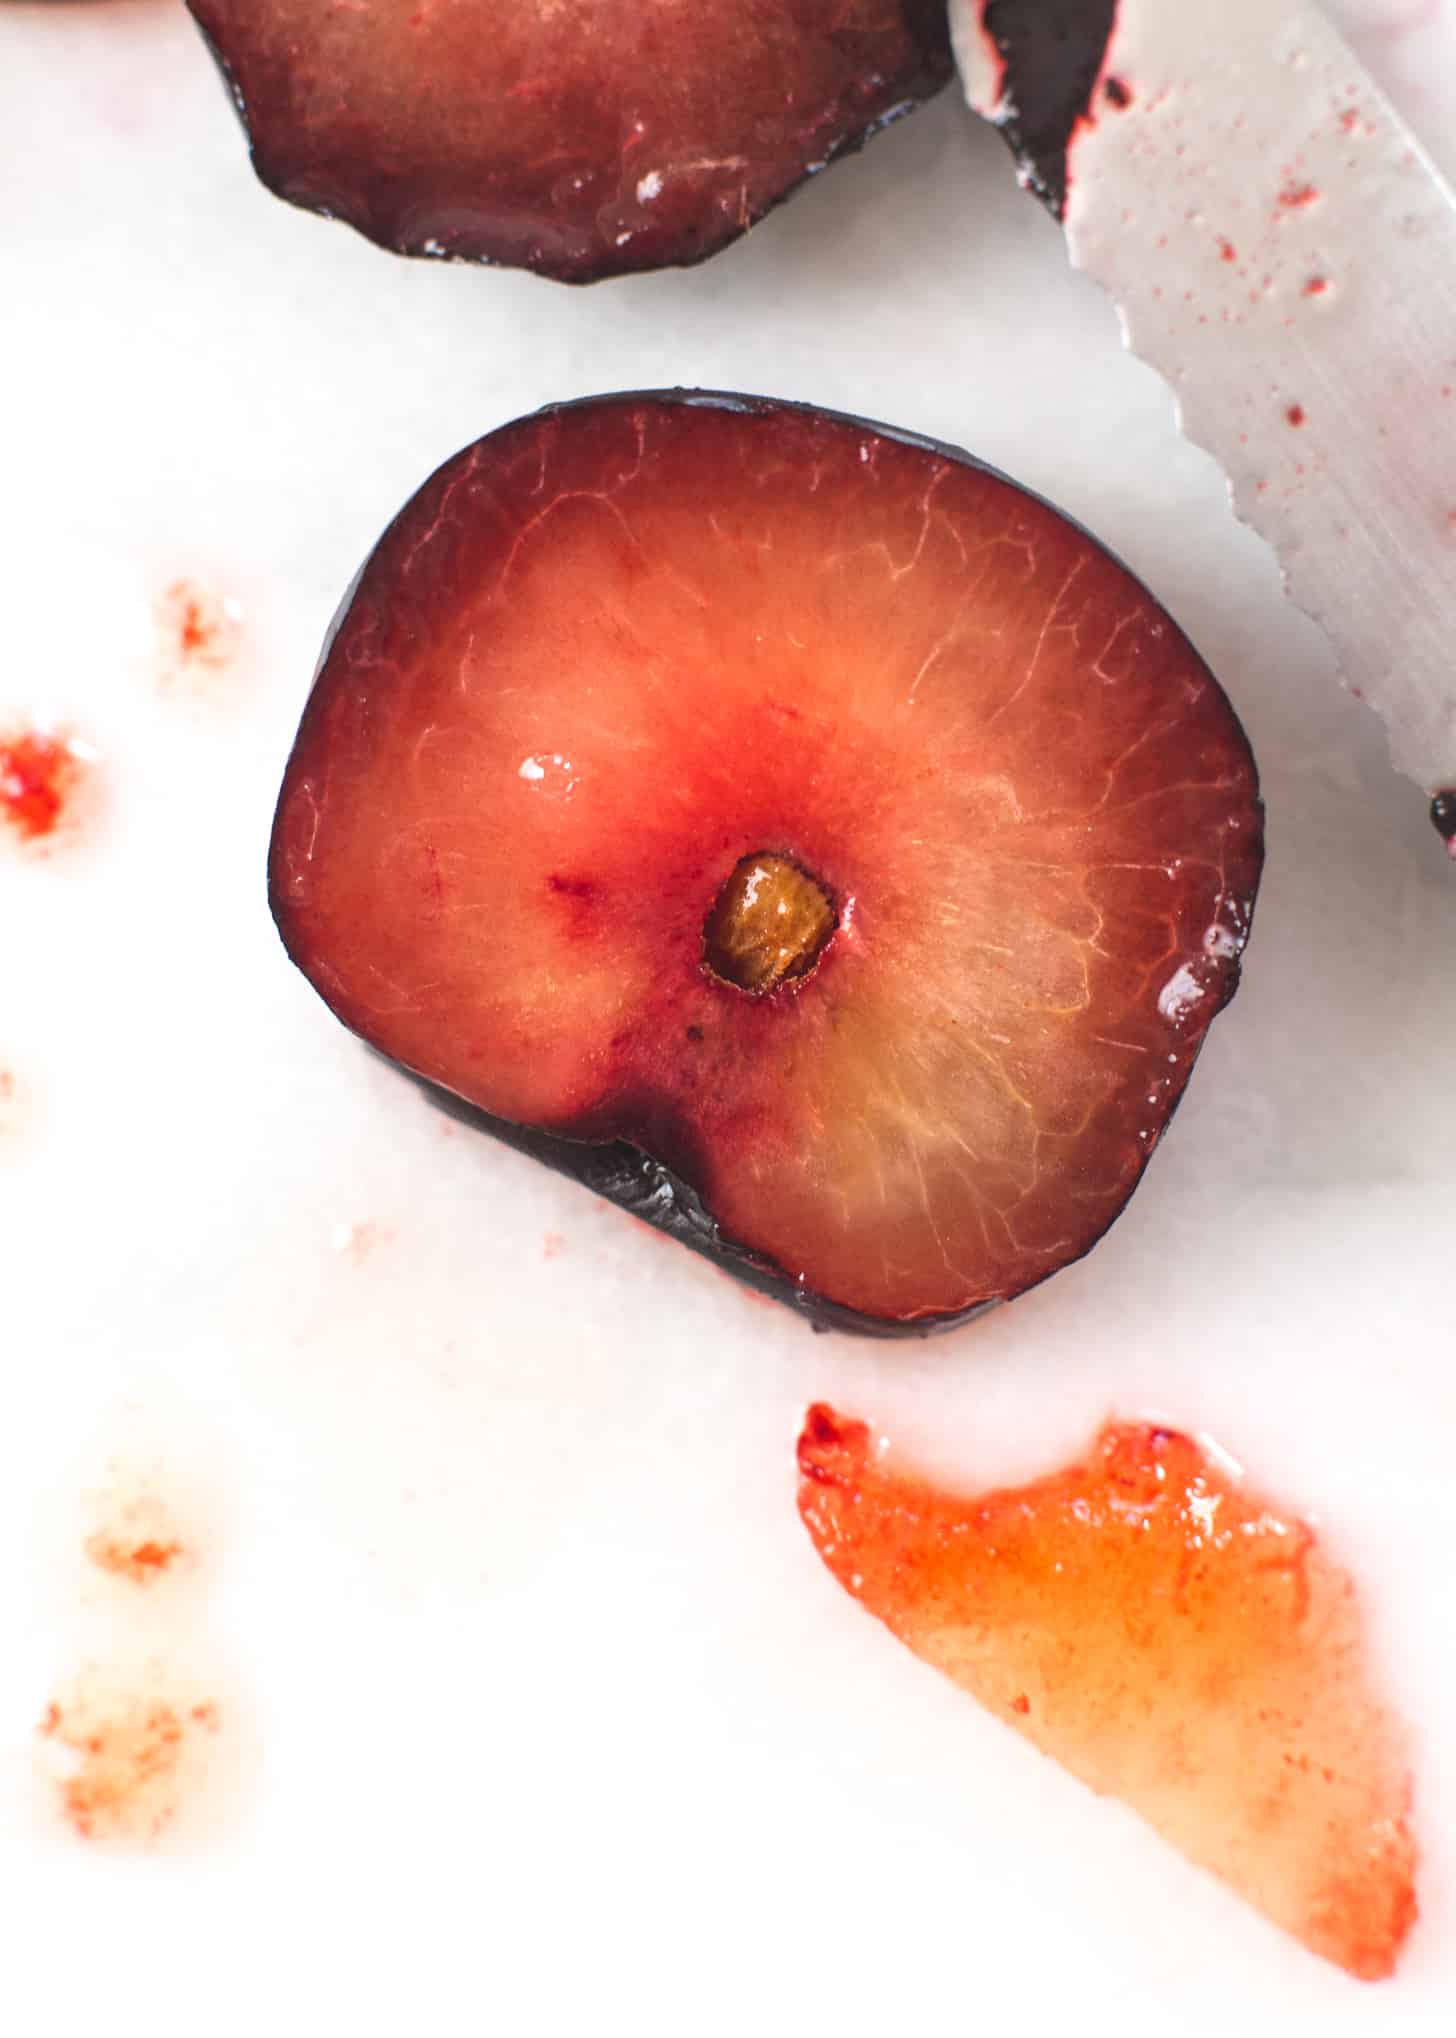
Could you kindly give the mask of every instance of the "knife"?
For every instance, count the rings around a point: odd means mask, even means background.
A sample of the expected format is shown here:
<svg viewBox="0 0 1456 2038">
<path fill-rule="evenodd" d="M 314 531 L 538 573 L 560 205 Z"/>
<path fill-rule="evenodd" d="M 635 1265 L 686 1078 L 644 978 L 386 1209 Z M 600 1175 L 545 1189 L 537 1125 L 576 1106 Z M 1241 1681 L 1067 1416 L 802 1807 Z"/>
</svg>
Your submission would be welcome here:
<svg viewBox="0 0 1456 2038">
<path fill-rule="evenodd" d="M 1332 639 L 1344 682 L 1383 717 L 1395 766 L 1423 788 L 1434 824 L 1456 862 L 1456 196 L 1323 14 L 1308 0 L 951 0 L 953 37 L 968 102 L 1010 142 L 1022 180 L 1063 222 L 1072 261 L 1115 297 L 1128 345 L 1172 385 L 1184 434 L 1215 456 L 1229 480 L 1235 512 L 1274 547 L 1289 595 Z"/>
</svg>

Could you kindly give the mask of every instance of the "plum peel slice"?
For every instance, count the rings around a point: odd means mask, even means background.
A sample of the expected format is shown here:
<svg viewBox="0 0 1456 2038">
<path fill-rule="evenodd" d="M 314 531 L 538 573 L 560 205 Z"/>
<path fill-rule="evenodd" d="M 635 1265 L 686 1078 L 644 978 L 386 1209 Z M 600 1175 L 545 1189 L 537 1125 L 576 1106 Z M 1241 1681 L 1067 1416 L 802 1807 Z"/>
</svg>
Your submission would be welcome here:
<svg viewBox="0 0 1456 2038">
<path fill-rule="evenodd" d="M 931 0 L 745 0 L 731 11 L 670 0 L 526 0 L 504 10 L 484 0 L 374 0 L 366 7 L 339 7 L 322 0 L 188 0 L 242 116 L 258 177 L 281 198 L 350 223 L 374 242 L 402 253 L 512 264 L 573 283 L 702 260 L 734 240 L 801 183 L 942 88 L 953 70 L 945 8 Z"/>
<path fill-rule="evenodd" d="M 1389 1976 L 1417 1916 L 1410 1780 L 1404 1731 L 1375 1685 L 1353 1584 L 1308 1525 L 1248 1487 L 1233 1462 L 1193 1437 L 1147 1423 L 1107 1424 L 1085 1459 L 1026 1486 L 961 1497 L 888 1462 L 865 1426 L 821 1405 L 810 1409 L 799 1442 L 799 1511 L 819 1555 L 838 1582 L 908 1647 L 1097 1792 L 1123 1799 L 1175 1847 L 1316 1953 L 1365 1981 Z"/>
<path fill-rule="evenodd" d="M 955 449 L 800 405 L 670 391 L 557 406 L 491 434 L 444 465 L 401 512 L 361 571 L 330 634 L 280 794 L 270 861 L 272 907 L 288 950 L 340 1018 L 379 1051 L 511 1139 L 824 1322 L 888 1335 L 940 1328 L 1021 1291 L 1089 1250 L 1127 1201 L 1178 1099 L 1211 1020 L 1235 989 L 1263 852 L 1256 774 L 1238 721 L 1196 652 L 1126 569 L 1059 513 Z M 755 992 L 704 965 L 716 901 L 753 858 L 794 871 L 804 888 L 776 892 L 814 952 L 807 966 Z"/>
</svg>

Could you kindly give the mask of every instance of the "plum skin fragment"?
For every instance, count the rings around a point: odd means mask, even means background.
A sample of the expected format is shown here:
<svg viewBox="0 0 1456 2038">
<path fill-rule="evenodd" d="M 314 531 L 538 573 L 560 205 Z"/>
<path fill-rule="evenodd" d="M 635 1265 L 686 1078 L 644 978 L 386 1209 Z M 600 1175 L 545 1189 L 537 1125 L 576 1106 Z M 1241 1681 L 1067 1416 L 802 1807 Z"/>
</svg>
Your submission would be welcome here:
<svg viewBox="0 0 1456 2038">
<path fill-rule="evenodd" d="M 1126 1203 L 1173 1111 L 1211 1020 L 1235 989 L 1263 852 L 1257 778 L 1239 723 L 1203 662 L 1149 595 L 1094 539 L 1037 499 L 955 449 L 805 406 L 682 390 L 591 399 L 506 426 L 448 462 L 405 507 L 364 566 L 331 632 L 284 781 L 269 862 L 272 905 L 287 948 L 343 1022 L 460 1111 L 824 1324 L 880 1335 L 924 1334 L 1021 1292 L 1089 1250 Z M 810 973 L 755 997 L 704 968 L 705 920 L 739 863 L 768 852 L 812 878 L 838 918 Z"/>
</svg>

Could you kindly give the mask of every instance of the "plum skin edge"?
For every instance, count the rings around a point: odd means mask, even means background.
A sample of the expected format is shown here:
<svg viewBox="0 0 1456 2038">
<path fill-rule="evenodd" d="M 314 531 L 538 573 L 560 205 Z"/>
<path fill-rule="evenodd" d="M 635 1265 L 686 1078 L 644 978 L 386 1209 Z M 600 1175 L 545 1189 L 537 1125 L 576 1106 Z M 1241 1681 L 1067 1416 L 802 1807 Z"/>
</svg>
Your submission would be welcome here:
<svg viewBox="0 0 1456 2038">
<path fill-rule="evenodd" d="M 1239 989 L 1243 952 L 1250 939 L 1264 857 L 1263 818 L 1256 763 L 1248 750 L 1254 776 L 1253 811 L 1261 824 L 1239 958 L 1233 958 L 1219 1005 L 1211 1012 L 1177 1094 L 1172 1098 L 1120 1205 L 1103 1229 L 1084 1249 L 1029 1283 L 956 1311 L 911 1318 L 880 1318 L 813 1292 L 767 1258 L 725 1236 L 695 1188 L 628 1140 L 581 1141 L 498 1117 L 380 1050 L 356 1032 L 371 1054 L 405 1077 L 444 1113 L 531 1157 L 710 1260 L 719 1270 L 800 1313 L 816 1332 L 840 1331 L 875 1339 L 924 1338 L 960 1328 L 1088 1256 L 1127 1209 L 1188 1087 L 1213 1023 Z M 1040 504 L 1075 530 L 1087 545 L 1120 567 L 1161 614 L 1164 606 L 1104 543 L 1047 499 L 961 448 L 919 433 L 803 402 L 680 387 L 669 389 L 604 393 L 547 405 L 509 424 L 520 425 L 604 406 L 628 403 L 713 409 L 750 416 L 798 412 L 883 438 L 984 473 Z M 434 472 L 411 495 L 362 561 L 329 624 L 310 687 L 310 700 L 368 567 L 389 533 L 433 479 Z M 269 854 L 268 906 L 286 953 L 313 985 L 289 943 L 273 859 Z M 1236 711 L 1211 672 L 1238 735 L 1248 741 Z M 284 798 L 281 791 L 272 826 L 275 841 Z"/>
</svg>

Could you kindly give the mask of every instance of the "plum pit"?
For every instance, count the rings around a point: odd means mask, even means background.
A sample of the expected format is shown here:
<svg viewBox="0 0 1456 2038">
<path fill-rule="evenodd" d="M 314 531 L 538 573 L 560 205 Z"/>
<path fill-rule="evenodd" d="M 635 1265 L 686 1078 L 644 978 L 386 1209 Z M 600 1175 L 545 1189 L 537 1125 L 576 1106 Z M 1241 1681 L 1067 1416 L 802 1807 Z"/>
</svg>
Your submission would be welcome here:
<svg viewBox="0 0 1456 2038">
<path fill-rule="evenodd" d="M 786 984 L 802 980 L 814 971 L 837 926 L 837 913 L 821 882 L 790 858 L 773 852 L 758 852 L 740 859 L 717 897 L 704 929 L 704 964 L 710 976 L 753 995 L 765 996 Z"/>
</svg>

